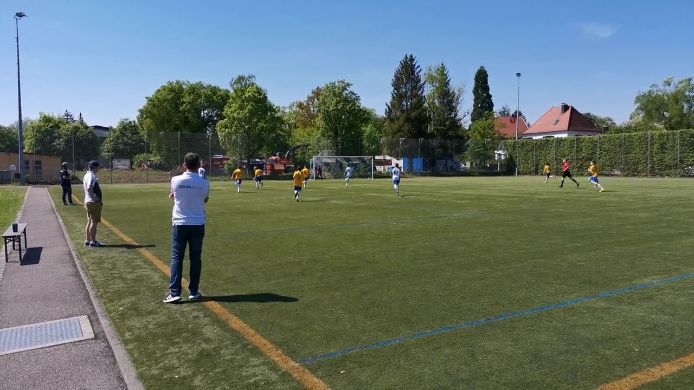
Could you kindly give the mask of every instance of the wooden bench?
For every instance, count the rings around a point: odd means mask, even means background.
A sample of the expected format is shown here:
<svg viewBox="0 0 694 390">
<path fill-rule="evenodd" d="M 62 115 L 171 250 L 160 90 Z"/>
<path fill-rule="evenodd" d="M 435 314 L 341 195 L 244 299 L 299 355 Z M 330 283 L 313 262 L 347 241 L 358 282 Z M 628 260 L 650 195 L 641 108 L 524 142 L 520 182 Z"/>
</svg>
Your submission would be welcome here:
<svg viewBox="0 0 694 390">
<path fill-rule="evenodd" d="M 5 258 L 8 263 L 8 243 L 12 242 L 12 249 L 15 250 L 16 248 L 15 244 L 18 244 L 19 248 L 19 257 L 20 263 L 22 258 L 22 242 L 21 238 L 24 234 L 24 246 L 26 251 L 27 246 L 27 242 L 26 233 L 27 223 L 19 223 L 18 222 L 16 232 L 11 225 L 3 234 L 4 245 L 5 251 Z"/>
</svg>

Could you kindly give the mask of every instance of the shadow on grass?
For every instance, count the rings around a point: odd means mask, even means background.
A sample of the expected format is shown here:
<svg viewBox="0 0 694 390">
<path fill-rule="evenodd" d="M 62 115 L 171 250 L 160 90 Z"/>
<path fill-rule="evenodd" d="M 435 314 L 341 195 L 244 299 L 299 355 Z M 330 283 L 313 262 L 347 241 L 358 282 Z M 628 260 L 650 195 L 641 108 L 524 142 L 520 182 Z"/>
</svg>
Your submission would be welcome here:
<svg viewBox="0 0 694 390">
<path fill-rule="evenodd" d="M 180 303 L 190 303 L 211 301 L 214 302 L 239 303 L 247 302 L 248 303 L 269 303 L 280 302 L 289 303 L 298 301 L 298 298 L 288 296 L 284 296 L 272 293 L 257 293 L 255 294 L 222 295 L 218 296 L 204 296 L 198 301 L 184 301 Z"/>
<path fill-rule="evenodd" d="M 109 248 L 121 248 L 130 249 L 147 248 L 156 247 L 156 245 L 152 244 L 141 245 L 127 244 L 115 244 L 111 245 L 105 245 L 102 247 Z"/>
</svg>

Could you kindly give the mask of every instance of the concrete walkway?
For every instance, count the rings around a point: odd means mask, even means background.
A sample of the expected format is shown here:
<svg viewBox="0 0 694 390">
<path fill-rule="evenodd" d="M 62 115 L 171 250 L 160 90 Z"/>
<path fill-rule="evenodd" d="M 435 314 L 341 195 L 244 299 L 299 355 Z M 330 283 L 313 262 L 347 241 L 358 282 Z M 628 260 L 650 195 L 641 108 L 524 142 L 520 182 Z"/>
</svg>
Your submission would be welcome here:
<svg viewBox="0 0 694 390">
<path fill-rule="evenodd" d="M 128 357 L 105 315 L 103 309 L 94 296 L 92 287 L 66 238 L 61 222 L 45 187 L 30 187 L 23 209 L 20 221 L 28 224 L 27 235 L 29 249 L 20 264 L 16 250 L 10 254 L 10 262 L 6 264 L 0 284 L 0 329 L 87 315 L 95 338 L 0 356 L 0 388 L 5 389 L 138 389 L 142 388 Z"/>
</svg>

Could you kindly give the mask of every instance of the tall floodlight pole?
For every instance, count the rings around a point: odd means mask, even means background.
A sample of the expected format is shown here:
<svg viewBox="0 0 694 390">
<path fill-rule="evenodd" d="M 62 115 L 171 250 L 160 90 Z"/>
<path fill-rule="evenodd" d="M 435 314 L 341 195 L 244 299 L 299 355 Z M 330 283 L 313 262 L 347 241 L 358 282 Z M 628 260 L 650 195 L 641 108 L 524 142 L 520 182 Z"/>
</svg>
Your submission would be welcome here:
<svg viewBox="0 0 694 390">
<path fill-rule="evenodd" d="M 516 151 L 518 148 L 517 144 L 518 138 L 518 130 L 520 115 L 519 107 L 520 85 L 520 80 L 521 74 L 522 73 L 518 72 L 516 73 L 517 79 L 517 105 L 515 125 L 515 139 Z M 519 175 L 518 174 L 518 163 L 516 160 L 515 165 L 515 176 Z M 516 154 L 516 159 L 518 159 L 517 152 Z"/>
<path fill-rule="evenodd" d="M 19 164 L 18 162 L 19 181 L 20 185 L 24 185 L 25 171 L 23 161 L 24 160 L 23 149 L 23 125 L 22 120 L 21 97 L 20 59 L 19 56 L 19 44 L 18 21 L 22 18 L 28 16 L 24 12 L 18 11 L 14 16 L 16 24 L 16 42 L 17 64 L 18 105 L 18 156 Z"/>
</svg>

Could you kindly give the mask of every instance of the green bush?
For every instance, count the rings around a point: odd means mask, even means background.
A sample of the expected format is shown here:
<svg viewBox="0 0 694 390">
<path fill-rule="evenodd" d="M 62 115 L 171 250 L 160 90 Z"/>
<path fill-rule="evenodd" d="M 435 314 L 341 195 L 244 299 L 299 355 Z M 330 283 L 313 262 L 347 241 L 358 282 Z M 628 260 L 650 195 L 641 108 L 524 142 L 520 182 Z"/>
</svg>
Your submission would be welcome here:
<svg viewBox="0 0 694 390">
<path fill-rule="evenodd" d="M 559 169 L 562 159 L 567 158 L 572 162 L 573 170 L 578 174 L 589 165 L 591 160 L 597 161 L 603 174 L 631 176 L 678 176 L 694 174 L 694 130 L 681 130 L 677 131 L 662 131 L 612 134 L 590 137 L 551 138 L 535 140 L 527 139 L 502 141 L 503 146 L 508 153 L 508 162 L 517 161 L 520 174 L 537 174 L 541 172 L 545 162 L 549 162 L 555 173 Z"/>
</svg>

